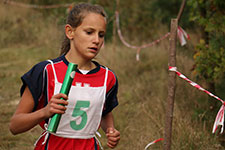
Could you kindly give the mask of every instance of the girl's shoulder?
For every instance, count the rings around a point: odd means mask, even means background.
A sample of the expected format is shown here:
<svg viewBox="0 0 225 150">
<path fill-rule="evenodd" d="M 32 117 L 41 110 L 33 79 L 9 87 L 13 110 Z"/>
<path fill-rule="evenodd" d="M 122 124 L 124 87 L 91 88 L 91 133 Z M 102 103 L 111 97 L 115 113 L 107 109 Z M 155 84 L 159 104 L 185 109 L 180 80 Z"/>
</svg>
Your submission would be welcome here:
<svg viewBox="0 0 225 150">
<path fill-rule="evenodd" d="M 30 70 L 34 69 L 32 70 L 40 71 L 41 72 L 45 70 L 47 66 L 51 64 L 51 62 L 54 64 L 61 62 L 64 62 L 63 57 L 61 56 L 56 58 L 49 60 L 51 59 L 43 61 L 42 61 L 33 66 L 34 67 Z"/>
<path fill-rule="evenodd" d="M 108 89 L 107 87 L 107 91 L 112 88 L 115 87 L 117 88 L 118 86 L 118 80 L 116 75 L 114 71 L 111 69 L 105 66 L 101 65 L 100 66 L 100 67 L 103 73 L 104 72 L 108 69 L 107 85 Z"/>
<path fill-rule="evenodd" d="M 98 69 L 98 71 L 103 72 L 105 72 L 108 68 L 108 73 L 110 76 L 114 76 L 116 79 L 116 75 L 113 70 L 108 67 L 98 63 L 99 62 L 93 61 L 97 67 Z"/>
<path fill-rule="evenodd" d="M 117 77 L 114 71 L 111 69 L 105 66 L 101 65 L 100 66 L 101 69 L 106 71 L 108 68 L 108 77 L 111 79 L 117 80 Z"/>
<path fill-rule="evenodd" d="M 40 62 L 33 66 L 33 69 L 43 71 L 45 68 L 50 62 L 49 63 L 46 59 L 45 61 Z"/>
</svg>

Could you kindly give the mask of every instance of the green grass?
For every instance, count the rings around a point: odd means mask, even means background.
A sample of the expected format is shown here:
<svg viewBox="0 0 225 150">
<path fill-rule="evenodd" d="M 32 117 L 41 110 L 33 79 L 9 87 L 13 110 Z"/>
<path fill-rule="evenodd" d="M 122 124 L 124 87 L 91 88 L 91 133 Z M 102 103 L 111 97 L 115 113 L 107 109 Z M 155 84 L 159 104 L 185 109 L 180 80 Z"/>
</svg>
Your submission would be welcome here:
<svg viewBox="0 0 225 150">
<path fill-rule="evenodd" d="M 0 113 L 1 119 L 0 126 L 1 130 L 0 139 L 0 149 L 3 150 L 22 150 L 20 149 L 28 150 L 32 149 L 35 141 L 38 137 L 40 133 L 40 128 L 35 128 L 26 133 L 14 136 L 10 133 L 8 127 L 10 119 L 12 116 L 20 99 L 20 87 L 22 83 L 20 77 L 35 63 L 40 60 L 47 58 L 44 54 L 44 49 L 39 48 L 21 47 L 19 48 L 6 48 L 0 50 L 0 57 L 3 59 L 0 59 L 0 75 L 1 79 L 0 86 Z"/>
<path fill-rule="evenodd" d="M 101 63 L 109 67 L 117 74 L 119 82 L 119 91 L 118 95 L 119 101 L 119 106 L 113 111 L 115 120 L 116 127 L 121 133 L 121 141 L 115 150 L 142 150 L 150 141 L 164 137 L 166 101 L 167 97 L 168 55 L 168 40 L 165 40 L 158 45 L 145 49 L 141 50 L 139 63 L 135 59 L 136 51 L 125 47 L 118 41 L 116 46 L 111 44 L 106 44 L 96 59 Z M 32 24 L 33 18 L 28 18 L 23 24 L 30 29 L 24 28 L 20 29 L 22 33 L 26 33 L 32 29 L 38 28 L 38 33 L 36 30 L 31 32 L 29 42 L 25 41 L 27 37 L 21 38 L 21 42 L 17 42 L 18 38 L 16 34 L 8 36 L 12 28 L 8 30 L 2 25 L 0 29 L 1 33 L 0 43 L 4 43 L 3 39 L 7 39 L 7 44 L 0 47 L 0 117 L 0 150 L 28 150 L 33 149 L 33 144 L 39 136 L 42 131 L 38 126 L 25 133 L 20 134 L 15 136 L 10 133 L 8 127 L 10 119 L 13 114 L 20 99 L 19 91 L 22 84 L 20 78 L 27 71 L 35 64 L 41 61 L 58 56 L 59 52 L 60 42 L 62 35 L 58 26 L 50 20 L 46 21 L 39 13 L 29 10 L 21 10 L 18 8 L 5 7 L 4 5 L 0 5 L 1 14 L 7 18 L 8 22 L 15 22 L 19 18 L 27 17 L 30 12 L 37 19 Z M 207 98 L 206 94 L 195 89 L 186 82 L 177 77 L 177 85 L 174 110 L 172 149 L 177 150 L 220 150 L 224 149 L 220 144 L 222 137 L 211 134 L 214 119 L 216 114 L 210 111 L 207 104 Z M 177 48 L 177 66 L 179 70 L 191 79 L 195 80 L 194 76 L 191 72 L 193 61 L 191 57 L 192 49 L 187 47 L 190 52 L 184 51 L 179 45 Z M 159 150 L 163 149 L 163 142 L 160 142 L 148 148 L 152 150 Z M 102 134 L 101 142 L 106 150 L 107 150 L 106 141 L 104 134 Z M 14 30 L 18 29 L 16 24 Z"/>
</svg>

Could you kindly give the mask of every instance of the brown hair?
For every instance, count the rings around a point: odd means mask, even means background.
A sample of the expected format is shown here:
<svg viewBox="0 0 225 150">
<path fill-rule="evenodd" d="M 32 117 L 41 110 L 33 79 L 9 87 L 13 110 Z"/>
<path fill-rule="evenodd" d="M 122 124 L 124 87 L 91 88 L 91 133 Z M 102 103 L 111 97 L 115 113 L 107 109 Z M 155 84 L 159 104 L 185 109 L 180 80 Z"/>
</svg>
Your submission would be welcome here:
<svg viewBox="0 0 225 150">
<path fill-rule="evenodd" d="M 67 18 L 66 24 L 68 24 L 72 26 L 74 28 L 78 27 L 82 22 L 84 18 L 87 14 L 88 13 L 96 13 L 101 15 L 106 18 L 107 17 L 105 12 L 103 8 L 102 7 L 98 5 L 94 5 L 87 3 L 80 3 L 76 5 L 75 5 L 69 13 L 69 14 Z M 65 34 L 64 40 L 62 44 L 60 55 L 65 54 L 70 50 L 70 41 Z"/>
</svg>

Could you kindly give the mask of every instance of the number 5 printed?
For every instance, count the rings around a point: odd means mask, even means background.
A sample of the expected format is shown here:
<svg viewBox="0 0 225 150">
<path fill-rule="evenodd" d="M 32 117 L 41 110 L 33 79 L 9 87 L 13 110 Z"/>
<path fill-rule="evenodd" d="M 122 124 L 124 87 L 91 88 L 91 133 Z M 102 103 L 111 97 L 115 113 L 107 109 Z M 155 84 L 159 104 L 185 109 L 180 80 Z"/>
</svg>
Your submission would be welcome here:
<svg viewBox="0 0 225 150">
<path fill-rule="evenodd" d="M 83 108 L 88 108 L 90 105 L 90 101 L 77 101 L 77 102 L 73 111 L 72 116 L 72 117 L 76 117 L 80 116 L 81 117 L 81 121 L 80 124 L 76 124 L 78 123 L 75 121 L 70 121 L 70 125 L 72 129 L 73 128 L 75 130 L 80 130 L 84 128 L 87 122 L 87 113 L 83 110 L 80 109 Z"/>
</svg>

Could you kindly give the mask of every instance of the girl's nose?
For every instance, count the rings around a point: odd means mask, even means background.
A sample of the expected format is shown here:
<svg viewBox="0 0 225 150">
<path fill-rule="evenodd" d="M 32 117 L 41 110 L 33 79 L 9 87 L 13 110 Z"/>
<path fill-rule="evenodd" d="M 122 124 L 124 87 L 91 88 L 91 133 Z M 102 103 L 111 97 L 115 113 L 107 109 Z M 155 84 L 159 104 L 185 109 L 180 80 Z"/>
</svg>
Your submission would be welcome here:
<svg viewBox="0 0 225 150">
<path fill-rule="evenodd" d="M 98 34 L 94 36 L 94 42 L 95 44 L 99 44 L 100 40 L 100 38 Z"/>
</svg>

